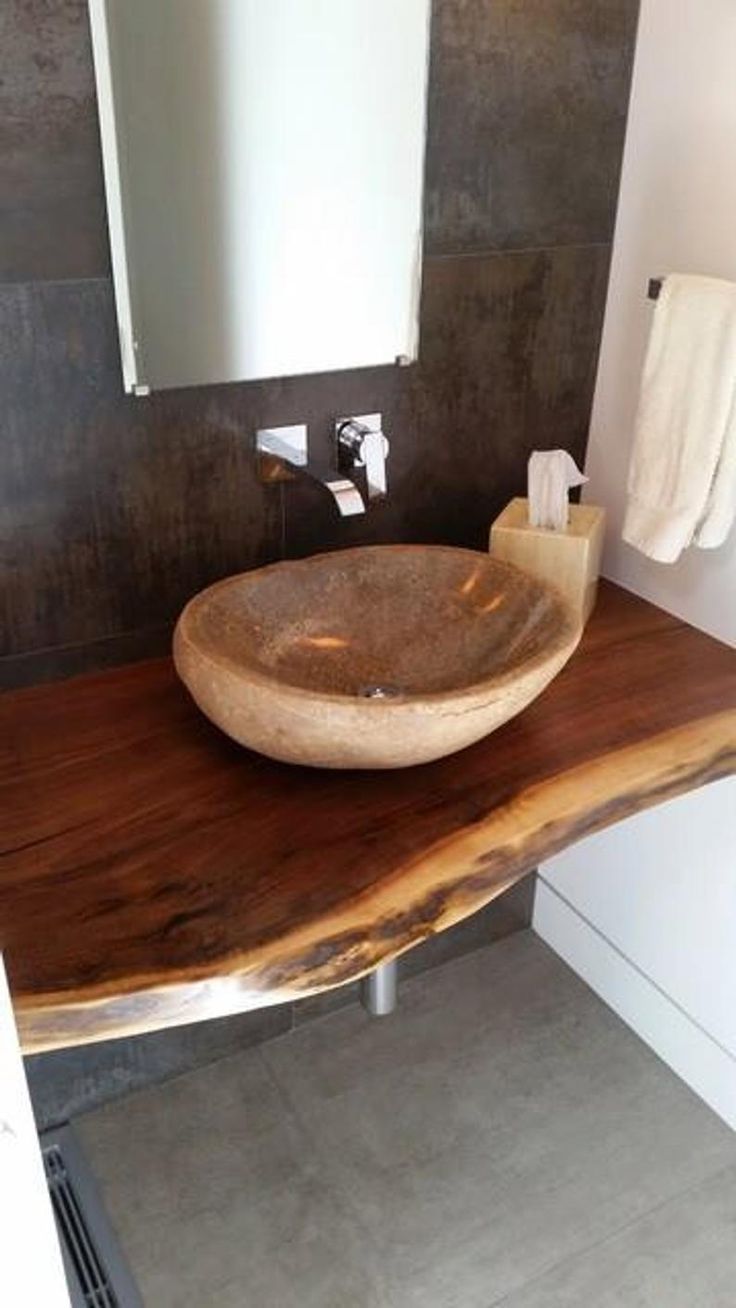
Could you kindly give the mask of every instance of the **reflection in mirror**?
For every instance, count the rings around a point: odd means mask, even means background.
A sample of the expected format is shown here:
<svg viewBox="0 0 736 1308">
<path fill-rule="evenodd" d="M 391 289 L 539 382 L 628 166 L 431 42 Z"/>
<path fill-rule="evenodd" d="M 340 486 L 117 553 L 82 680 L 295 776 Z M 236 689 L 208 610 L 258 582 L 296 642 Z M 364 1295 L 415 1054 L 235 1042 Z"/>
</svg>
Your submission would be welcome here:
<svg viewBox="0 0 736 1308">
<path fill-rule="evenodd" d="M 125 386 L 132 391 L 404 362 L 416 356 L 421 258 L 421 217 L 430 0 L 205 0 L 90 0 L 112 253 Z"/>
</svg>

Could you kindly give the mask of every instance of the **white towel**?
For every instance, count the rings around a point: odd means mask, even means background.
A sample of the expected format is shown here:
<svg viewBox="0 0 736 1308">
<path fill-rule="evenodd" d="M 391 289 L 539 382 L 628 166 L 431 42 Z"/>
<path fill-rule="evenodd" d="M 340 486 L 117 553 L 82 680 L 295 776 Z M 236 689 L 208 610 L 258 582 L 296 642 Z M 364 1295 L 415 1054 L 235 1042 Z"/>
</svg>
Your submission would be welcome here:
<svg viewBox="0 0 736 1308">
<path fill-rule="evenodd" d="M 629 497 L 622 538 L 651 558 L 664 563 L 676 562 L 683 549 L 694 541 L 703 548 L 714 548 L 724 543 L 736 514 L 736 284 L 718 279 L 672 274 L 665 278 L 657 304 L 645 365 L 628 482 Z"/>
</svg>

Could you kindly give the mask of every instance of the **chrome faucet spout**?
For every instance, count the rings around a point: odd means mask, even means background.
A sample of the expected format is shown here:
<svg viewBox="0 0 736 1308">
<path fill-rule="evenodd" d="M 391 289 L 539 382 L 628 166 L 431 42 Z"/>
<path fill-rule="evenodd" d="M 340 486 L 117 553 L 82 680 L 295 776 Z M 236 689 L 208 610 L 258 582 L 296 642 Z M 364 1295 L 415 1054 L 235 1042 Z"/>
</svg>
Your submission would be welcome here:
<svg viewBox="0 0 736 1308">
<path fill-rule="evenodd" d="M 365 514 L 365 503 L 359 490 L 351 480 L 341 477 L 333 477 L 327 479 L 318 478 L 332 495 L 341 516 L 345 517 Z"/>
<path fill-rule="evenodd" d="M 269 482 L 291 480 L 300 475 L 323 486 L 331 494 L 341 516 L 346 517 L 365 513 L 365 503 L 357 485 L 342 472 L 309 460 L 307 454 L 307 429 L 303 425 L 273 429 L 260 430 L 257 434 L 256 447 L 259 456 L 261 479 Z"/>
</svg>

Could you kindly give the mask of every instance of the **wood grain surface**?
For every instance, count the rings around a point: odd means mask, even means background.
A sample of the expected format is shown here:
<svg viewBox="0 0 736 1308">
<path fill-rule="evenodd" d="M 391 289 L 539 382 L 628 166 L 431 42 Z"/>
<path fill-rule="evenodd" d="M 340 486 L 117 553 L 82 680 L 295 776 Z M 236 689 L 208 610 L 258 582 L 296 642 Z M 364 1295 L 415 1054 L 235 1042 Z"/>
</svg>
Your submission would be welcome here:
<svg viewBox="0 0 736 1308">
<path fill-rule="evenodd" d="M 588 833 L 700 784 L 736 772 L 736 652 L 633 596 L 605 583 L 582 645 L 561 675 L 523 714 L 474 747 L 437 763 L 393 773 L 321 772 L 271 762 L 231 743 L 198 713 L 166 660 L 149 661 L 51 686 L 15 691 L 0 698 L 0 943 L 10 975 L 23 1047 L 30 1052 L 160 1028 L 288 1000 L 347 982 L 470 914 L 502 892 L 538 862 Z"/>
</svg>

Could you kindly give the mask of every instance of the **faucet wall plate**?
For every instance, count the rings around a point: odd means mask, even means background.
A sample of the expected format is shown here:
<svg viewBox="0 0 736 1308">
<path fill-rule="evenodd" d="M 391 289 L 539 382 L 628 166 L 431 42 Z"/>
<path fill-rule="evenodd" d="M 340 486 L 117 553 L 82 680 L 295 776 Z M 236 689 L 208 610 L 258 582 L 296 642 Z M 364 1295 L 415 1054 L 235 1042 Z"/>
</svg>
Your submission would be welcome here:
<svg viewBox="0 0 736 1308">
<path fill-rule="evenodd" d="M 296 468 L 306 467 L 308 461 L 307 424 L 297 424 L 267 429 L 259 429 L 256 434 L 256 449 L 258 456 L 258 474 L 261 481 L 268 482 L 291 481 L 297 475 L 289 471 L 288 465 L 292 465 Z"/>
</svg>

